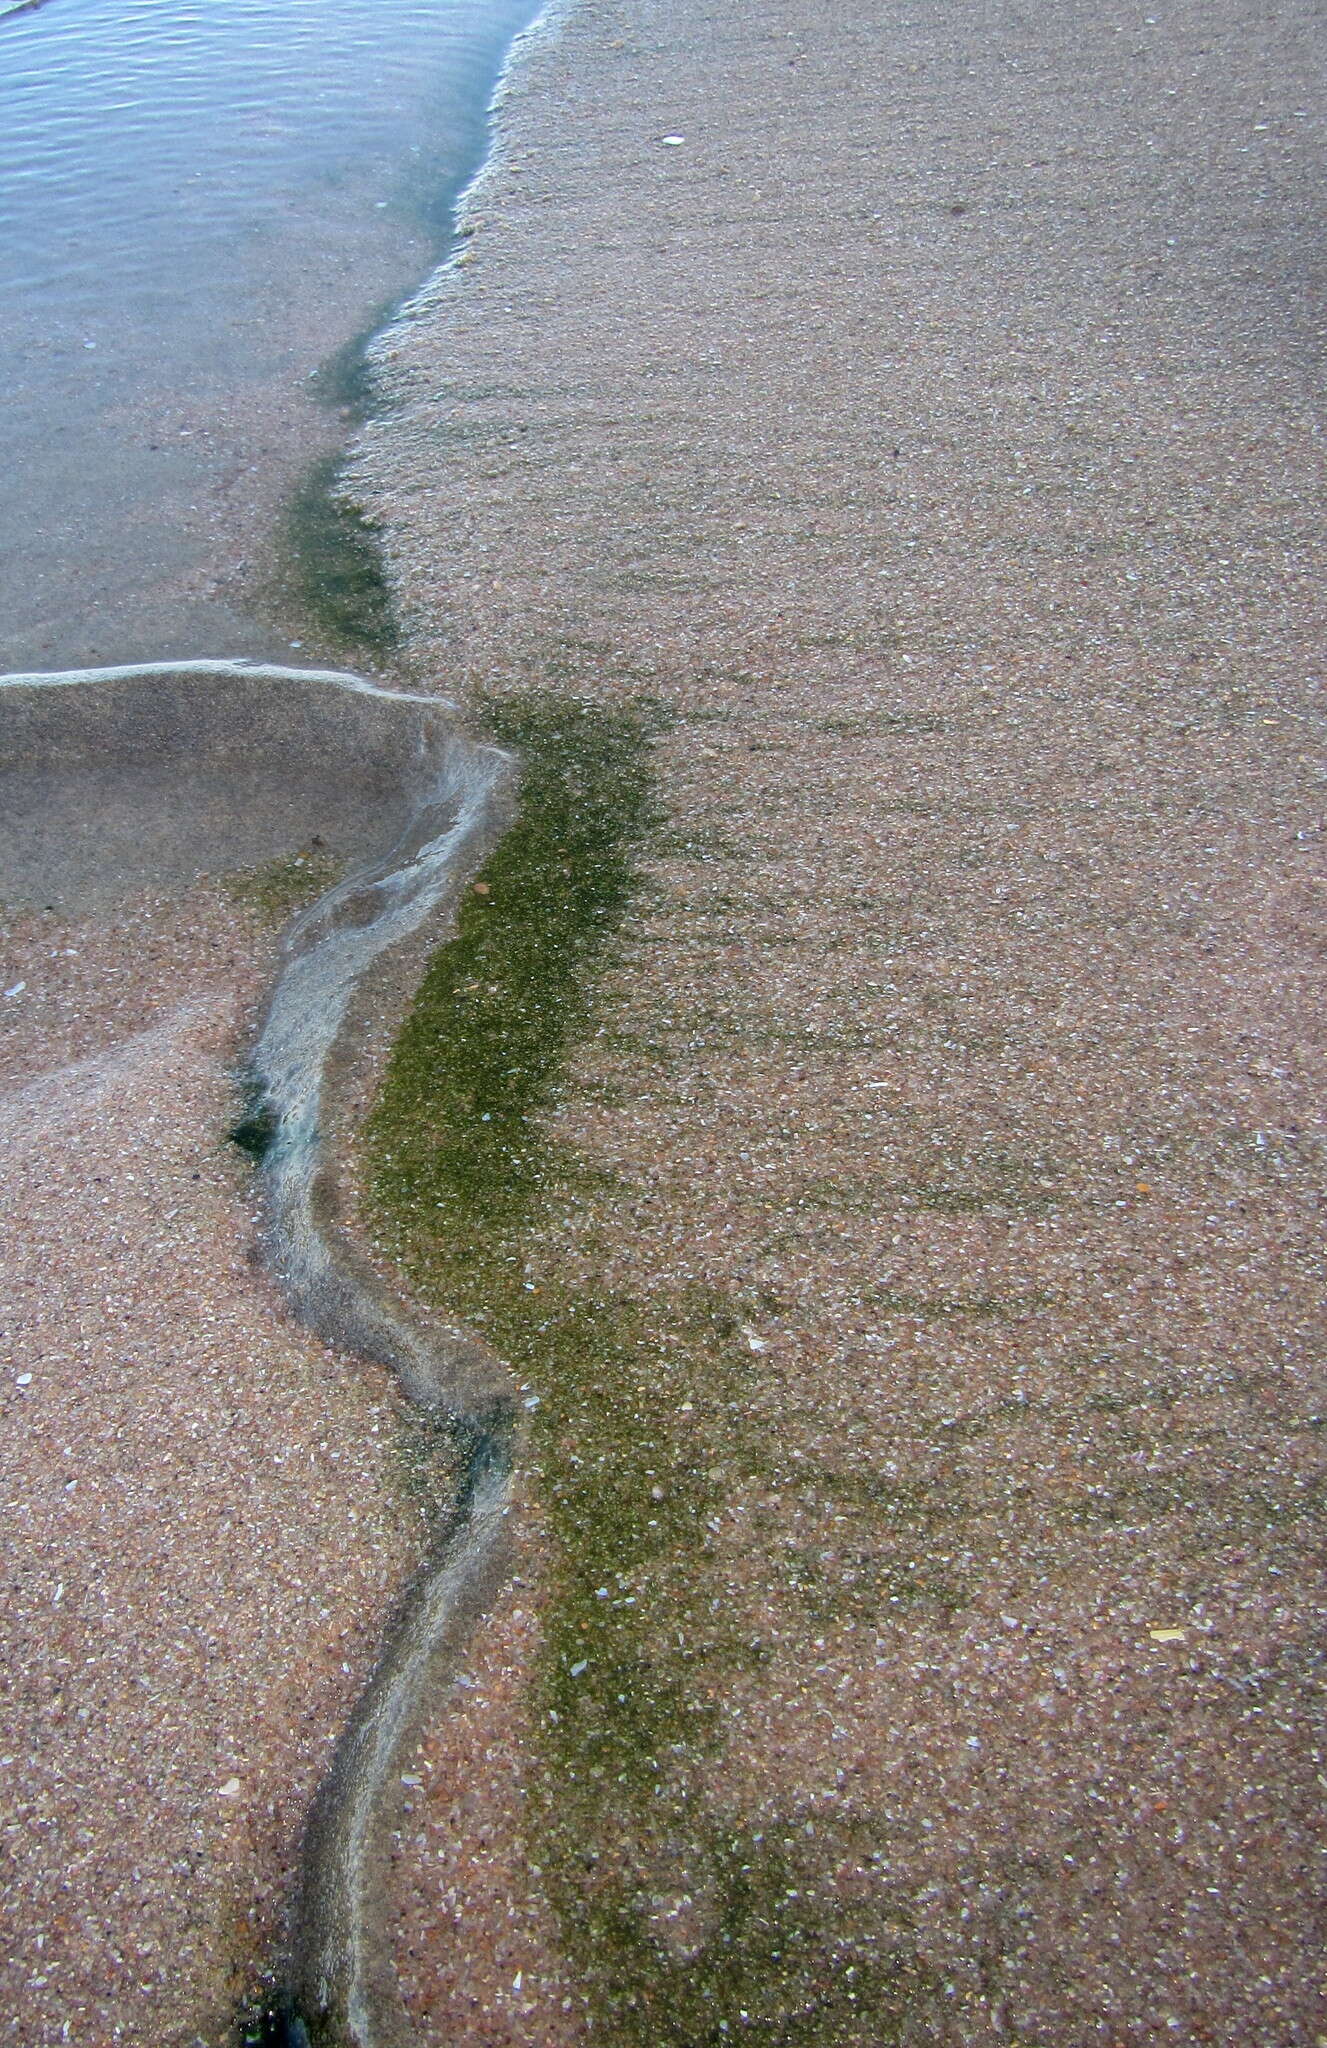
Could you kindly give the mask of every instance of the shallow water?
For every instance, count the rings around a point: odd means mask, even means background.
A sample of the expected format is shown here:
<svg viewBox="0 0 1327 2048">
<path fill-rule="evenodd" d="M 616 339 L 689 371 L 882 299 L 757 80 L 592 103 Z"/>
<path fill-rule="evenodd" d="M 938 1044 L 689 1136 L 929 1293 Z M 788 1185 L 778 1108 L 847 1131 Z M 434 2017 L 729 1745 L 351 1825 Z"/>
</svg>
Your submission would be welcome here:
<svg viewBox="0 0 1327 2048">
<path fill-rule="evenodd" d="M 538 12 L 538 0 L 49 0 L 0 17 L 0 358 L 6 380 L 0 442 L 0 668 L 29 669 L 216 654 L 289 657 L 292 642 L 265 597 L 274 520 L 298 472 L 345 430 L 309 386 L 320 364 L 423 276 L 446 248 L 450 201 L 483 156 L 486 106 L 510 40 Z"/>
</svg>

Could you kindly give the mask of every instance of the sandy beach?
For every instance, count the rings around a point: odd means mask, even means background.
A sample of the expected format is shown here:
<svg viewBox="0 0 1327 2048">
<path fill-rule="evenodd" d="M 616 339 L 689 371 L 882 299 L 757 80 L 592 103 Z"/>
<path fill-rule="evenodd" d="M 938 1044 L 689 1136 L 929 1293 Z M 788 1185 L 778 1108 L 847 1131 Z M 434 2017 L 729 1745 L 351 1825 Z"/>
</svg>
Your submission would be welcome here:
<svg viewBox="0 0 1327 2048">
<path fill-rule="evenodd" d="M 1323 992 L 1321 23 L 1305 0 L 915 7 L 574 0 L 521 44 L 497 106 L 494 155 L 464 209 L 465 247 L 377 347 L 381 407 L 352 456 L 402 625 L 402 682 L 480 707 L 554 695 L 646 721 L 664 824 L 540 1134 L 562 1176 L 501 1253 L 525 1417 L 512 1576 L 402 1760 L 377 1921 L 420 2048 L 712 2045 L 1322 2048 Z M 276 954 L 271 918 L 210 879 L 89 917 L 7 912 L 0 1015 L 6 1520 L 3 2040 L 223 2044 L 235 2003 L 280 1952 L 305 1816 L 428 1526 L 417 1441 L 388 1378 L 303 1334 L 262 1269 L 255 1182 L 226 1135 Z M 430 1314 L 438 1220 L 386 1214 L 374 1134 L 357 1141 L 364 1243 L 405 1263 Z"/>
<path fill-rule="evenodd" d="M 140 897 L 92 920 L 29 912 L 6 921 L 5 958 L 23 963 L 25 986 L 2 1010 L 4 1388 L 0 1392 L 8 1566 L 4 1621 L 4 2038 L 18 2042 L 226 2041 L 233 2007 L 254 1989 L 282 1931 L 304 1818 L 333 1741 L 376 1657 L 382 1616 L 420 1551 L 425 1506 L 401 1484 L 409 1433 L 395 1389 L 356 1360 L 336 1359 L 294 1327 L 258 1261 L 253 1168 L 225 1138 L 239 1101 L 233 1074 L 273 963 L 272 932 L 214 884 L 178 897 Z"/>
<path fill-rule="evenodd" d="M 689 1379 L 666 1427 L 680 1467 L 709 1476 L 704 1514 L 614 1597 L 649 1603 L 655 1668 L 687 1637 L 681 1689 L 712 1733 L 655 1759 L 658 1827 L 622 1792 L 557 1779 L 539 1631 L 570 1583 L 539 1494 L 576 1435 L 538 1458 L 521 1583 L 475 1648 L 466 1694 L 426 1738 L 399 1832 L 400 1956 L 422 2040 L 630 2040 L 1318 2043 L 1327 2021 L 1319 1970 L 1321 1481 L 1322 479 L 1313 161 L 1322 139 L 1318 31 L 1301 5 L 828 10 L 595 0 L 528 47 L 500 107 L 497 157 L 469 203 L 467 256 L 425 293 L 380 354 L 387 402 L 356 469 L 382 533 L 415 674 L 494 694 L 553 688 L 613 705 L 650 698 L 674 719 L 658 756 L 670 823 L 553 1128 L 603 1179 L 527 1246 L 527 1285 L 636 1304 L 665 1379 L 686 1303 L 705 1298 L 741 1400 Z M 796 1912 L 733 1930 L 776 1843 Z M 778 1939 L 822 1956 L 821 1977 L 772 1967 Z M 577 1884 L 548 1804 L 584 1831 Z"/>
</svg>

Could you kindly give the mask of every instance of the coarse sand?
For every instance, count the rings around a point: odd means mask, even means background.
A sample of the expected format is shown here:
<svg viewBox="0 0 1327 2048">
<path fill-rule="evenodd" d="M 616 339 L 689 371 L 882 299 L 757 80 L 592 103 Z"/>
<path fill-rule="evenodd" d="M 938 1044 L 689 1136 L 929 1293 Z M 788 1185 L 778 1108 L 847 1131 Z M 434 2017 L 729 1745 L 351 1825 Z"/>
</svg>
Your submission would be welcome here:
<svg viewBox="0 0 1327 2048">
<path fill-rule="evenodd" d="M 679 1302 L 730 1301 L 748 1378 L 737 1420 L 680 1399 L 670 1427 L 714 1485 L 714 1509 L 638 1596 L 724 1622 L 704 1665 L 709 1749 L 656 1761 L 678 1833 L 632 1844 L 606 1787 L 584 1858 L 585 1897 L 628 1868 L 657 1981 L 685 1989 L 723 1938 L 714 1874 L 687 1847 L 697 1807 L 742 1841 L 776 1841 L 829 1946 L 898 1961 L 897 2038 L 917 2044 L 1321 2044 L 1327 2025 L 1321 1976 L 1322 868 L 1321 22 L 1307 0 L 1060 0 L 1043 8 L 577 0 L 524 43 L 498 108 L 495 158 L 468 203 L 466 247 L 379 350 L 384 408 L 359 445 L 357 483 L 382 536 L 414 687 L 652 700 L 673 716 L 658 759 L 669 823 L 550 1129 L 599 1173 L 579 1212 L 545 1220 L 527 1248 L 530 1291 L 582 1278 L 667 1323 Z M 221 2043 L 229 2007 L 278 1933 L 304 1813 L 426 1519 L 400 1478 L 401 1409 L 386 1382 L 299 1335 L 257 1265 L 251 1182 L 225 1134 L 272 950 L 256 919 L 208 884 L 80 925 L 35 911 L 10 920 L 0 981 L 6 1583 L 2 2040 Z M 639 2031 L 578 1968 L 540 1857 L 554 1751 L 534 1705 L 561 1569 L 534 1466 L 511 1583 L 403 1772 L 392 1895 L 401 1982 L 422 2042 L 560 2047 Z M 878 2045 L 849 2002 L 796 2038 Z"/>
<path fill-rule="evenodd" d="M 373 1664 L 383 1614 L 420 1549 L 425 1509 L 400 1482 L 407 1427 L 394 1388 L 359 1362 L 334 1358 L 292 1326 L 257 1260 L 251 1168 L 225 1137 L 240 1102 L 233 1075 L 274 955 L 270 933 L 220 888 L 206 883 L 177 898 L 138 897 L 93 920 L 30 912 L 6 920 L 0 1031 L 0 1306 L 6 1596 L 0 1606 L 3 1849 L 0 2038 L 18 2043 L 224 2042 L 235 2002 L 253 1989 L 281 1931 L 304 1816 L 337 1732 Z"/>
<path fill-rule="evenodd" d="M 1299 1 L 974 7 L 584 0 L 526 45 L 499 108 L 497 156 L 467 205 L 468 246 L 378 350 L 384 406 L 362 440 L 356 481 L 380 530 L 415 672 L 452 691 L 545 689 L 661 703 L 676 721 L 659 754 L 671 824 L 552 1128 L 612 1189 L 541 1229 L 525 1267 L 531 1289 L 572 1279 L 657 1308 L 697 1291 L 736 1303 L 752 1358 L 741 1424 L 708 1429 L 699 1396 L 675 1410 L 723 1503 L 678 1552 L 674 1580 L 760 1655 L 707 1666 L 716 1735 L 668 1843 L 633 1840 L 607 1789 L 563 1788 L 604 1830 L 583 1844 L 586 1913 L 630 1893 L 660 2004 L 612 2018 L 612 1985 L 573 1981 L 527 1815 L 558 1752 L 537 1714 L 540 1620 L 558 1594 L 535 1479 L 520 1580 L 421 1747 L 399 1826 L 400 1958 L 422 2040 L 506 2043 L 690 2038 L 678 2001 L 728 1936 L 685 1820 L 701 1804 L 736 1841 L 775 1843 L 845 1940 L 896 1954 L 912 2002 L 890 2023 L 910 2042 L 1318 2044 L 1327 2032 L 1321 1975 L 1322 863 L 1321 21 Z M 880 2040 L 848 2004 L 805 2039 Z"/>
</svg>

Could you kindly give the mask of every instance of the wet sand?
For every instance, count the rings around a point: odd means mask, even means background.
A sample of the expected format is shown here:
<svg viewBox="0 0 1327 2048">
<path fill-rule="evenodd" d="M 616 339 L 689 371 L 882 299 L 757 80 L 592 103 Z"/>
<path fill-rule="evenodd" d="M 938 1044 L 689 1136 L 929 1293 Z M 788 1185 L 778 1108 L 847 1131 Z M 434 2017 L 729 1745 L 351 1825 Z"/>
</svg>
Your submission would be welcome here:
<svg viewBox="0 0 1327 2048">
<path fill-rule="evenodd" d="M 451 691 L 556 686 L 609 702 L 649 693 L 677 716 L 661 755 L 672 830 L 555 1127 L 616 1189 L 587 1204 L 603 1253 L 592 1282 L 653 1306 L 700 1286 L 739 1305 L 751 1353 L 742 1430 L 678 1410 L 724 1501 L 676 1563 L 763 1653 L 757 1668 L 715 1668 L 720 1738 L 694 1796 L 744 1839 L 777 1838 L 844 1938 L 896 1957 L 898 2039 L 930 2043 L 1318 2043 L 1326 2026 L 1320 1948 L 1322 1137 L 1321 367 L 1314 307 L 1320 32 L 1298 1 L 967 12 L 594 0 L 529 49 L 504 98 L 497 159 L 469 204 L 469 246 L 382 350 L 392 405 L 365 437 L 357 472 L 382 528 L 413 667 Z M 422 2040 L 503 2043 L 591 2038 L 523 1817 L 547 1753 L 529 1702 L 551 1578 L 535 1483 L 520 1580 L 422 1746 L 399 1825 L 400 1960 Z M 719 1938 L 705 1875 L 680 1849 L 637 1876 L 659 1967 L 682 1988 Z M 575 1271 L 583 1242 L 551 1231 L 530 1249 L 530 1284 Z M 846 2005 L 810 2039 L 880 2040 Z"/>
<path fill-rule="evenodd" d="M 331 1354 L 293 1326 L 258 1260 L 254 1173 L 225 1135 L 238 1110 L 234 1073 L 274 962 L 271 930 L 212 883 L 181 896 L 140 896 L 90 921 L 30 911 L 4 923 L 5 987 L 26 986 L 0 1004 L 4 1366 L 0 1397 L 8 1578 L 2 1619 L 4 1867 L 0 2037 L 31 2047 L 65 2040 L 218 2043 L 280 1942 L 306 1812 L 338 1731 L 373 1666 L 382 1616 L 420 1552 L 425 1506 L 403 1483 L 410 1434 L 387 1376 Z"/>
<path fill-rule="evenodd" d="M 407 630 L 410 673 L 436 686 L 652 695 L 677 715 L 660 757 L 672 822 L 604 999 L 614 1034 L 583 1047 L 556 1134 L 613 1177 L 569 1236 L 530 1245 L 531 1286 L 584 1266 L 587 1217 L 602 1248 L 593 1278 L 654 1310 L 700 1290 L 738 1305 L 742 1426 L 679 1402 L 676 1435 L 712 1473 L 717 1508 L 675 1562 L 762 1658 L 709 1666 L 719 1743 L 677 1803 L 781 1842 L 849 1949 L 895 1959 L 902 2041 L 1316 2044 L 1325 2028 L 1314 1883 L 1320 1838 L 1322 758 L 1314 687 L 1322 641 L 1321 384 L 1313 328 L 1313 22 L 1296 5 L 1062 9 L 1047 24 L 1011 12 L 716 10 L 709 0 L 586 0 L 528 48 L 503 100 L 499 158 L 471 201 L 467 253 L 384 348 L 395 403 L 361 453 Z M 7 1358 L 9 1756 L 6 2021 L 12 2039 L 220 2040 L 226 2006 L 279 1927 L 306 1802 L 372 1659 L 379 1620 L 423 1524 L 398 1478 L 391 1392 L 293 1331 L 257 1269 L 245 1169 L 225 1148 L 232 1063 L 253 1028 L 270 942 L 208 886 L 89 926 L 28 912 L 12 922 L 6 1002 Z M 598 1993 L 568 1963 L 525 1817 L 546 1757 L 529 1692 L 556 1575 L 534 1473 L 514 1580 L 403 1774 L 393 1883 L 400 1979 L 422 2041 L 565 2044 L 590 2038 Z M 681 1986 L 717 1938 L 709 1876 L 678 1847 L 647 1873 L 650 1938 Z M 845 2007 L 812 2038 L 879 2042 Z"/>
<path fill-rule="evenodd" d="M 347 674 L 205 663 L 4 679 L 0 694 L 4 799 L 0 1083 L 5 1227 L 0 1240 L 6 1380 L 0 1392 L 12 1574 L 4 1617 L 7 2023 L 14 2038 L 230 2039 L 240 2000 L 294 1971 L 296 1863 L 315 1791 L 384 1651 L 407 1628 L 407 1586 L 454 1507 L 458 1462 L 445 1429 L 421 1415 L 443 1364 L 438 1337 L 400 1324 L 392 1300 L 366 1294 L 337 1255 L 335 1170 L 325 1169 L 324 1127 L 346 1113 L 391 1019 L 402 946 L 445 917 L 459 866 L 500 828 L 501 756 L 459 745 L 447 705 L 380 691 Z M 337 1927 L 354 1901 L 305 1856 L 299 1867 Z M 389 945 L 394 970 L 370 975 Z"/>
</svg>

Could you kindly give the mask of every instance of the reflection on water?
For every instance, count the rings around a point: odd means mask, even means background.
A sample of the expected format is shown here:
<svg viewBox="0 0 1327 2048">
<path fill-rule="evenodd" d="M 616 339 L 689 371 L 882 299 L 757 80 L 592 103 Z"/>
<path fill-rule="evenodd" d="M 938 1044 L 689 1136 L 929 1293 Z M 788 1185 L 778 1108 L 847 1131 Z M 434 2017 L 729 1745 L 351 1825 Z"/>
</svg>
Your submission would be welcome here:
<svg viewBox="0 0 1327 2048">
<path fill-rule="evenodd" d="M 485 107 L 510 38 L 537 13 L 538 0 L 51 0 L 0 14 L 0 356 L 6 381 L 0 441 L 0 668 L 35 668 L 205 653 L 288 654 L 288 642 L 248 610 L 275 510 L 298 469 L 337 434 L 307 388 L 317 365 L 423 274 L 438 255 L 448 201 L 483 153 Z"/>
</svg>

